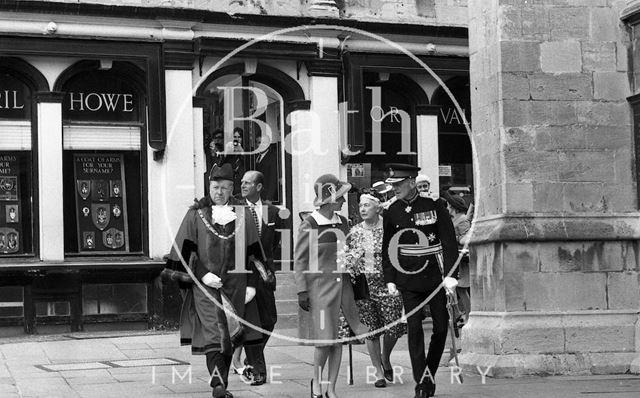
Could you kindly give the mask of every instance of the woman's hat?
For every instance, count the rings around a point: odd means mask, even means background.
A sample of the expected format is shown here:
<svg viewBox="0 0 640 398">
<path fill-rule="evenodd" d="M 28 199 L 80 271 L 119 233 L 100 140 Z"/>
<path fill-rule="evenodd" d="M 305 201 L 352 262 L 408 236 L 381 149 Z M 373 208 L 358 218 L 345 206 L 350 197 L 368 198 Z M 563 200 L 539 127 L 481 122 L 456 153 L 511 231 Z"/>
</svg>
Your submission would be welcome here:
<svg viewBox="0 0 640 398">
<path fill-rule="evenodd" d="M 377 181 L 379 182 L 375 182 L 372 186 L 372 189 L 376 191 L 377 193 L 381 194 L 385 194 L 389 192 L 393 189 L 390 185 L 386 184 L 382 181 Z"/>
<path fill-rule="evenodd" d="M 450 206 L 459 212 L 465 212 L 469 209 L 466 203 L 460 196 L 448 194 L 444 196 L 445 200 L 449 203 Z"/>
<path fill-rule="evenodd" d="M 339 198 L 345 195 L 352 187 L 349 183 L 341 181 L 333 174 L 326 174 L 319 177 L 314 184 L 314 189 L 316 197 L 313 203 L 315 206 L 319 206 L 329 203 L 333 203 Z"/>
<path fill-rule="evenodd" d="M 416 183 L 424 182 L 428 182 L 427 183 L 431 184 L 431 182 L 428 176 L 424 174 L 418 174 L 416 178 L 415 177 Z"/>
</svg>

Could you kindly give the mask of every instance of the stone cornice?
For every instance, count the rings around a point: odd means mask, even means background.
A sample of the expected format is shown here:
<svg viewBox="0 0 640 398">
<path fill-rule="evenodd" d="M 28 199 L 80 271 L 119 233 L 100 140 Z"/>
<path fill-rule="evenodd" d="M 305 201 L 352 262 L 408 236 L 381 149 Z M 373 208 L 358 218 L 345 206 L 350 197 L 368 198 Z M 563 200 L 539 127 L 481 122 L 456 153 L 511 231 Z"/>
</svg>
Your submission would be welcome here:
<svg viewBox="0 0 640 398">
<path fill-rule="evenodd" d="M 628 213 L 594 214 L 551 214 L 535 213 L 502 215 L 480 218 L 473 221 L 470 245 L 477 245 L 496 242 L 523 241 L 541 242 L 546 241 L 597 241 L 636 240 L 640 239 L 640 213 L 636 212 Z"/>
</svg>

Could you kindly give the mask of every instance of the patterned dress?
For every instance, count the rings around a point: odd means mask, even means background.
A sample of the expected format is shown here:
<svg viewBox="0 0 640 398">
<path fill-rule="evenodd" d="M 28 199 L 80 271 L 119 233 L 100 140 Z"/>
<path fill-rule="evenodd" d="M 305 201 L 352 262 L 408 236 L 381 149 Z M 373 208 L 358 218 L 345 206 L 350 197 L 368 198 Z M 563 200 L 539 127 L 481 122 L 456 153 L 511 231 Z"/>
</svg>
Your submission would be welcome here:
<svg viewBox="0 0 640 398">
<path fill-rule="evenodd" d="M 358 307 L 361 322 L 368 326 L 371 331 L 379 331 L 367 338 L 374 339 L 385 333 L 397 338 L 406 333 L 406 325 L 403 321 L 397 322 L 403 315 L 403 304 L 401 296 L 393 296 L 389 294 L 383 277 L 382 266 L 382 256 L 381 252 L 383 235 L 382 221 L 380 220 L 374 228 L 367 227 L 364 222 L 355 225 L 350 232 L 345 249 L 344 266 L 353 279 L 360 274 L 365 274 L 369 290 L 369 299 L 355 301 Z M 388 325 L 396 322 L 392 327 Z"/>
</svg>

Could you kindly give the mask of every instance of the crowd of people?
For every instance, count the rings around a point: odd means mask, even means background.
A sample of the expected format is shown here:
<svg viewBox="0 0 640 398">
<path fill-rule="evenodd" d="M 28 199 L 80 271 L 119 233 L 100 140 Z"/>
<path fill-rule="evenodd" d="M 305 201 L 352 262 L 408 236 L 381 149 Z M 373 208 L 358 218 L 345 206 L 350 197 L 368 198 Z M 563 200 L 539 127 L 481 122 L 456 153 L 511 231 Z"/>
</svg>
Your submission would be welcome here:
<svg viewBox="0 0 640 398">
<path fill-rule="evenodd" d="M 387 168 L 388 177 L 359 195 L 359 215 L 362 221 L 350 228 L 348 219 L 339 214 L 352 185 L 330 174 L 319 176 L 314 185 L 315 209 L 302 220 L 296 240 L 294 259 L 294 270 L 300 310 L 299 334 L 302 344 L 314 345 L 313 370 L 309 384 L 311 398 L 335 398 L 344 341 L 364 339 L 375 371 L 375 388 L 383 388 L 394 381 L 391 353 L 399 338 L 407 333 L 416 397 L 421 398 L 435 395 L 434 378 L 444 349 L 449 323 L 446 293 L 457 292 L 464 307 L 461 325 L 467 321 L 470 307 L 468 260 L 460 261 L 459 273 L 454 266 L 467 237 L 470 224 L 467 218 L 468 205 L 459 196 L 444 192 L 438 198 L 431 193 L 429 178 L 418 173 L 419 167 L 392 163 Z M 214 134 L 211 144 L 212 161 L 208 194 L 189 208 L 177 233 L 167 264 L 173 275 L 179 274 L 184 299 L 180 326 L 181 342 L 192 346 L 192 353 L 205 355 L 213 397 L 234 397 L 228 389 L 229 371 L 239 374 L 255 387 L 268 381 L 264 349 L 277 320 L 274 292 L 277 286 L 274 259 L 280 237 L 276 230 L 286 227 L 278 215 L 279 209 L 263 197 L 268 185 L 263 172 L 256 170 L 243 171 L 237 188 L 238 168 L 228 151 L 219 151 L 220 138 Z M 425 305 L 429 307 L 433 325 L 433 332 L 426 352 L 422 322 Z M 247 359 L 240 359 L 243 348 Z"/>
</svg>

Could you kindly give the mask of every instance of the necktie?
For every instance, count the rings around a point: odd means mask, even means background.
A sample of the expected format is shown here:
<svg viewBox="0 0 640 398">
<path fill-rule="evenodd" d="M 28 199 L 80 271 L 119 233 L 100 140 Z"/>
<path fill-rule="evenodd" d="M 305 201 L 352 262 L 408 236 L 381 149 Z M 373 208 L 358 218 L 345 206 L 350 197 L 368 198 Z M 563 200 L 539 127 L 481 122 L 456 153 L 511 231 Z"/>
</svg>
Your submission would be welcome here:
<svg viewBox="0 0 640 398">
<path fill-rule="evenodd" d="M 261 237 L 261 223 L 258 217 L 257 213 L 255 209 L 255 205 L 251 205 L 250 208 L 253 218 L 257 228 L 259 237 Z"/>
</svg>

